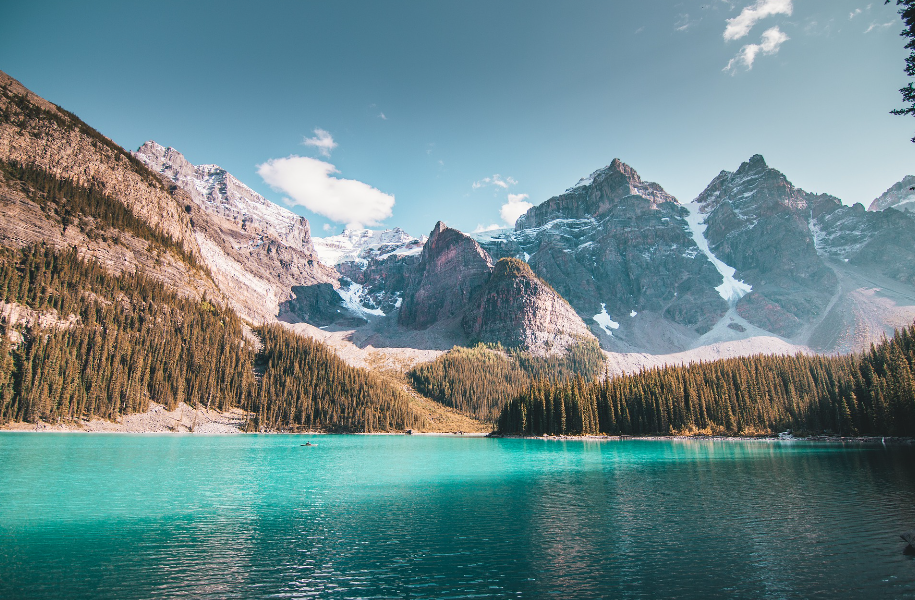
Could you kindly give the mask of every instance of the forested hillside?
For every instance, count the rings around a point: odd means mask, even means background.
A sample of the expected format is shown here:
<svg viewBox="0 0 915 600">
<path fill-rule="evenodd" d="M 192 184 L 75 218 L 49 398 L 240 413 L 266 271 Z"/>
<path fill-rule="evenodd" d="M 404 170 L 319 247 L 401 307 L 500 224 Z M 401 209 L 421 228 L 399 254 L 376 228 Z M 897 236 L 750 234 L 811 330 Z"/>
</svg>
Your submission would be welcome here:
<svg viewBox="0 0 915 600">
<path fill-rule="evenodd" d="M 70 421 L 93 417 L 113 419 L 122 414 L 146 410 L 151 400 L 174 408 L 180 401 L 222 409 L 239 406 L 251 414 L 250 428 L 299 428 L 348 431 L 405 429 L 419 425 L 402 391 L 367 371 L 350 367 L 317 342 L 302 339 L 276 326 L 255 329 L 261 348 L 244 336 L 242 321 L 231 311 L 209 302 L 181 297 L 139 271 L 112 276 L 96 263 L 81 260 L 75 250 L 60 253 L 41 245 L 18 250 L 0 249 L 0 299 L 58 319 L 44 319 L 46 327 L 33 322 L 25 326 L 3 322 L 0 340 L 0 421 Z M 262 365 L 260 378 L 254 365 Z"/>
<path fill-rule="evenodd" d="M 755 356 L 658 369 L 592 382 L 580 378 L 561 384 L 541 379 L 511 400 L 500 413 L 498 429 L 503 434 L 678 434 L 701 433 L 736 435 L 750 435 L 790 430 L 806 433 L 831 432 L 844 435 L 915 436 L 915 325 L 901 331 L 864 354 L 843 356 Z"/>
<path fill-rule="evenodd" d="M 494 424 L 504 403 L 538 379 L 547 377 L 561 382 L 578 375 L 590 379 L 598 375 L 603 363 L 603 356 L 596 341 L 585 339 L 569 348 L 567 352 L 540 357 L 525 352 L 481 345 L 472 348 L 456 347 L 433 361 L 419 365 L 408 374 L 416 390 L 467 415 Z"/>
</svg>

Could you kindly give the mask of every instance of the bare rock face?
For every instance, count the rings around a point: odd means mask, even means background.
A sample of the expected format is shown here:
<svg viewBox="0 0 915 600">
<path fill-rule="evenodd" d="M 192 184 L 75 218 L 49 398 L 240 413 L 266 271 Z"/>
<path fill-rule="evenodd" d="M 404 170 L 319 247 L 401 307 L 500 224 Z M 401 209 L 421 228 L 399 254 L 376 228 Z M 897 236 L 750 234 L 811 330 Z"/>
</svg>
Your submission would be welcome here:
<svg viewBox="0 0 915 600">
<path fill-rule="evenodd" d="M 190 217 L 201 253 L 215 280 L 238 313 L 255 322 L 269 322 L 282 313 L 308 321 L 318 314 L 323 325 L 328 312 L 337 313 L 340 307 L 340 297 L 325 290 L 339 287 L 337 272 L 319 261 L 312 244 L 309 225 L 306 219 L 265 199 L 217 165 L 193 165 L 177 150 L 148 141 L 134 153 L 135 157 L 172 184 L 174 194 L 183 201 L 184 210 Z M 316 305 L 325 299 L 333 303 L 322 307 Z M 297 291 L 305 297 L 296 302 Z"/>
<path fill-rule="evenodd" d="M 590 322 L 593 316 L 606 311 L 618 318 L 636 312 L 651 311 L 676 324 L 694 331 L 694 335 L 708 331 L 727 311 L 728 305 L 715 290 L 723 278 L 697 246 L 687 223 L 688 211 L 657 184 L 642 181 L 634 169 L 616 159 L 607 167 L 596 172 L 562 194 L 531 209 L 519 219 L 514 232 L 483 241 L 484 247 L 494 256 L 524 258 L 538 276 L 547 282 Z M 637 348 L 641 336 L 636 330 L 625 328 L 612 335 L 627 339 Z"/>
<path fill-rule="evenodd" d="M 894 208 L 901 211 L 910 212 L 915 212 L 915 176 L 909 174 L 899 182 L 890 187 L 887 191 L 873 201 L 868 208 L 868 211 L 879 211 L 889 208 Z"/>
<path fill-rule="evenodd" d="M 119 199 L 138 217 L 172 237 L 192 255 L 201 256 L 190 223 L 190 218 L 158 177 L 123 149 L 70 113 L 32 93 L 6 73 L 0 72 L 0 115 L 6 115 L 0 121 L 0 160 L 17 162 L 41 168 L 61 178 L 73 180 L 84 186 L 95 186 L 107 195 Z"/>
<path fill-rule="evenodd" d="M 519 231 L 539 227 L 555 219 L 579 219 L 590 218 L 599 219 L 610 212 L 621 200 L 633 196 L 638 196 L 646 200 L 650 208 L 655 208 L 667 202 L 677 203 L 675 198 L 664 191 L 659 184 L 648 182 L 643 182 L 635 170 L 617 158 L 612 161 L 610 165 L 593 173 L 590 177 L 581 179 L 578 183 L 563 194 L 550 199 L 531 209 L 516 222 L 515 229 Z"/>
<path fill-rule="evenodd" d="M 732 173 L 723 170 L 696 199 L 703 213 L 707 213 L 705 234 L 711 249 L 719 258 L 736 269 L 736 276 L 752 286 L 752 292 L 741 298 L 737 306 L 739 314 L 749 322 L 784 337 L 792 337 L 799 332 L 803 324 L 822 314 L 836 290 L 837 276 L 820 260 L 810 225 L 813 211 L 826 211 L 841 204 L 839 200 L 830 196 L 810 194 L 792 185 L 782 173 L 768 167 L 761 155 L 755 155 Z"/>
<path fill-rule="evenodd" d="M 866 211 L 861 203 L 850 206 L 831 207 L 827 210 L 815 211 L 811 223 L 818 251 L 823 255 L 867 270 L 873 273 L 879 273 L 904 284 L 915 285 L 915 213 L 898 210 L 892 207 L 876 211 Z"/>
<path fill-rule="evenodd" d="M 548 285 L 535 275 L 532 269 L 524 262 L 513 258 L 503 258 L 497 262 L 491 276 L 467 310 L 462 322 L 465 331 L 471 339 L 487 343 L 498 343 L 511 347 L 522 347 L 537 354 L 541 354 L 565 350 L 584 338 L 594 338 L 587 326 L 569 304 Z"/>
<path fill-rule="evenodd" d="M 133 154 L 152 170 L 162 175 L 189 193 L 198 205 L 208 212 L 234 224 L 253 238 L 271 237 L 288 247 L 307 254 L 314 254 L 309 225 L 307 219 L 273 203 L 254 191 L 217 165 L 192 165 L 180 152 L 170 147 L 166 148 L 153 141 L 147 141 Z"/>
<path fill-rule="evenodd" d="M 438 222 L 424 245 L 419 263 L 408 278 L 399 319 L 402 325 L 416 329 L 424 329 L 438 321 L 459 315 L 468 304 L 473 296 L 488 280 L 493 268 L 492 259 L 477 242 L 462 232 L 447 227 L 442 222 Z"/>
</svg>

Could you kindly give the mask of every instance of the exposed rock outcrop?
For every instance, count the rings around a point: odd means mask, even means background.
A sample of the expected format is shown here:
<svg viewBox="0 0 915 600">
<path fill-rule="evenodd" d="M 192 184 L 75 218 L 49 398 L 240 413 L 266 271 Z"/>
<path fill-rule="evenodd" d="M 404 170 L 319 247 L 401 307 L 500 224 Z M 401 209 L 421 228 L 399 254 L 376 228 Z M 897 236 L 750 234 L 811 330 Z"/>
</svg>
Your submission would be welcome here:
<svg viewBox="0 0 915 600">
<path fill-rule="evenodd" d="M 880 196 L 871 202 L 867 211 L 879 211 L 889 208 L 894 208 L 901 211 L 911 212 L 915 212 L 915 176 L 909 174 L 899 182 L 892 186 Z"/>
<path fill-rule="evenodd" d="M 590 323 L 594 316 L 606 312 L 617 317 L 649 311 L 699 334 L 707 332 L 724 314 L 729 306 L 714 288 L 721 283 L 721 276 L 697 246 L 687 223 L 688 211 L 657 184 L 643 182 L 632 168 L 616 159 L 608 167 L 597 171 L 564 193 L 531 209 L 519 219 L 514 232 L 484 240 L 483 245 L 494 256 L 524 258 L 537 275 L 547 282 Z M 640 348 L 643 336 L 636 329 L 628 327 L 612 334 Z M 595 322 L 594 331 L 601 331 Z"/>
<path fill-rule="evenodd" d="M 527 263 L 513 258 L 503 258 L 497 262 L 489 279 L 466 311 L 463 320 L 463 327 L 471 339 L 487 343 L 500 343 L 505 346 L 525 348 L 537 354 L 562 351 L 584 338 L 594 338 L 587 326 L 569 304 L 547 284 L 537 277 Z"/>
<path fill-rule="evenodd" d="M 703 213 L 707 215 L 705 235 L 712 251 L 722 260 L 736 269 L 738 278 L 753 286 L 752 292 L 740 299 L 737 306 L 739 314 L 750 322 L 784 337 L 791 337 L 799 333 L 803 325 L 822 314 L 837 288 L 836 276 L 819 258 L 810 227 L 812 211 L 841 205 L 839 200 L 830 196 L 809 194 L 793 186 L 782 173 L 768 167 L 761 155 L 755 155 L 733 172 L 722 171 L 696 199 Z"/>
<path fill-rule="evenodd" d="M 13 78 L 0 70 L 0 114 L 5 115 L 0 121 L 0 160 L 37 166 L 61 178 L 73 180 L 84 186 L 92 186 L 124 203 L 134 214 L 179 242 L 191 254 L 200 256 L 188 216 L 159 178 L 122 148 L 83 122 L 74 115 L 34 94 Z"/>
<path fill-rule="evenodd" d="M 438 321 L 458 316 L 488 279 L 493 268 L 493 261 L 477 242 L 465 234 L 438 222 L 424 245 L 419 263 L 409 275 L 399 318 L 400 324 L 416 329 L 423 329 Z"/>
<path fill-rule="evenodd" d="M 319 261 L 314 252 L 308 220 L 265 199 L 216 165 L 193 165 L 177 150 L 148 141 L 134 154 L 138 159 L 171 183 L 176 197 L 185 199 L 184 208 L 191 220 L 200 251 L 215 280 L 235 310 L 255 323 L 272 321 L 281 313 L 305 320 L 316 314 L 323 314 L 321 321 L 324 325 L 328 314 L 336 314 L 340 307 L 341 297 L 324 293 L 324 287 L 339 288 L 337 272 Z M 314 303 L 329 299 L 332 304 L 318 308 Z M 308 296 L 296 303 L 296 289 Z M 317 286 L 323 292 L 316 295 L 310 286 Z M 299 314 L 300 307 L 311 307 Z"/>
</svg>

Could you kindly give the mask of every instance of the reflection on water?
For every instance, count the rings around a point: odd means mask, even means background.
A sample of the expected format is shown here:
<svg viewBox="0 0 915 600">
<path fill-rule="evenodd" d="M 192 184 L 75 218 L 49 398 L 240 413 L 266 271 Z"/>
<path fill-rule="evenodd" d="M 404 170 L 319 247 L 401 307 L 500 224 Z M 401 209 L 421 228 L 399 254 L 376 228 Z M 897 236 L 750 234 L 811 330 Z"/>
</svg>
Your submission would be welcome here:
<svg viewBox="0 0 915 600">
<path fill-rule="evenodd" d="M 915 597 L 915 559 L 905 555 L 899 533 L 915 527 L 915 453 L 914 449 L 768 442 L 658 441 L 601 442 L 380 436 L 321 436 L 311 448 L 296 436 L 232 436 L 228 437 L 0 434 L 0 598 L 215 598 L 386 597 L 390 598 L 493 597 L 773 597 L 778 598 Z"/>
</svg>

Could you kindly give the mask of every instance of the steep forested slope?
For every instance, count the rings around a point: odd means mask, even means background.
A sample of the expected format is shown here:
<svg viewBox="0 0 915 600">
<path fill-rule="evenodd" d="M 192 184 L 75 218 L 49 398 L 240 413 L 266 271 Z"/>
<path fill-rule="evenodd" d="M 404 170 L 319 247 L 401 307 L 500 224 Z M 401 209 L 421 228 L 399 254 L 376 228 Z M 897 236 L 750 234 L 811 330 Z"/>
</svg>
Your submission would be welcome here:
<svg viewBox="0 0 915 600">
<path fill-rule="evenodd" d="M 404 392 L 366 371 L 350 367 L 319 343 L 302 339 L 274 325 L 255 329 L 260 345 L 245 337 L 241 320 L 232 311 L 207 301 L 182 297 L 139 271 L 111 275 L 96 262 L 80 260 L 77 251 L 57 252 L 45 246 L 34 246 L 21 250 L 0 250 L 0 299 L 5 307 L 0 343 L 0 421 L 72 421 L 91 417 L 114 418 L 122 414 L 146 410 L 152 400 L 174 408 L 180 401 L 222 409 L 239 406 L 251 414 L 251 428 L 298 428 L 355 431 L 402 429 L 418 425 Z M 263 365 L 257 378 L 255 364 Z"/>
</svg>

